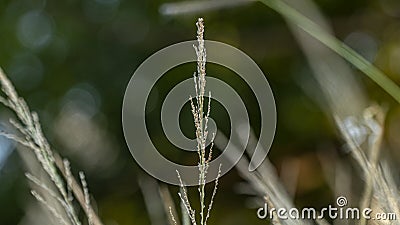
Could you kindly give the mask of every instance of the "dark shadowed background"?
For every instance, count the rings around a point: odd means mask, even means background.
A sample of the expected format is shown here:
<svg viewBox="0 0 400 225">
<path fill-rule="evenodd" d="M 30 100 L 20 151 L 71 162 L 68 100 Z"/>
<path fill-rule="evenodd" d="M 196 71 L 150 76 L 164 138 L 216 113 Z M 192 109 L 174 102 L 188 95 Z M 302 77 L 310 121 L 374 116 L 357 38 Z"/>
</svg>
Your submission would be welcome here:
<svg viewBox="0 0 400 225">
<path fill-rule="evenodd" d="M 275 12 L 259 2 L 195 14 L 174 16 L 161 15 L 159 8 L 165 1 L 88 0 L 47 1 L 43 0 L 6 0 L 0 2 L 0 64 L 32 109 L 38 112 L 46 135 L 56 151 L 71 160 L 73 172 L 85 171 L 91 193 L 96 200 L 96 206 L 104 223 L 112 225 L 151 224 L 137 179 L 147 175 L 135 162 L 126 146 L 121 127 L 121 111 L 124 92 L 132 73 L 148 56 L 166 46 L 195 38 L 197 16 L 204 17 L 206 27 L 205 38 L 227 43 L 240 49 L 253 58 L 266 75 L 275 96 L 278 119 L 275 141 L 269 155 L 279 171 L 283 168 L 297 168 L 295 203 L 300 206 L 323 206 L 333 201 L 331 190 L 322 171 L 320 155 L 334 154 L 347 159 L 347 155 L 331 117 L 327 116 L 318 103 L 319 87 L 313 79 L 307 61 L 284 20 Z M 376 65 L 395 81 L 400 82 L 400 4 L 395 0 L 343 1 L 317 0 L 317 4 L 329 20 L 337 37 Z M 31 205 L 37 203 L 30 194 L 28 183 L 24 176 L 24 162 L 18 153 L 24 154 L 25 149 L 16 149 L 15 143 L 0 137 L 0 225 L 30 224 L 27 218 Z M 263 224 L 268 223 L 257 218 L 249 196 L 238 193 L 237 188 L 242 180 L 233 169 L 228 175 L 222 177 L 210 220 L 210 224 Z M 155 86 L 148 103 L 148 123 L 152 138 L 156 145 L 164 146 L 162 152 L 175 162 L 193 164 L 195 159 L 190 153 L 181 152 L 169 143 L 163 135 L 160 125 L 160 108 L 164 97 L 173 86 L 183 80 L 191 77 L 196 68 L 194 63 L 180 66 L 168 72 Z M 382 89 L 352 67 L 357 77 L 372 100 L 385 105 L 389 110 L 384 144 L 389 149 L 400 148 L 399 135 L 400 108 Z M 240 78 L 234 76 L 231 71 L 219 66 L 208 64 L 208 75 L 216 77 L 228 83 L 240 93 L 249 111 L 253 128 L 259 133 L 259 113 L 254 96 Z M 211 115 L 220 127 L 229 131 L 229 117 L 220 104 L 213 103 Z M 181 128 L 188 137 L 195 137 L 191 113 L 187 104 L 180 116 Z M 0 128 L 7 129 L 10 112 L 0 106 Z M 171 192 L 177 201 L 177 188 L 170 187 Z M 393 151 L 393 157 L 400 157 L 398 152 Z"/>
</svg>

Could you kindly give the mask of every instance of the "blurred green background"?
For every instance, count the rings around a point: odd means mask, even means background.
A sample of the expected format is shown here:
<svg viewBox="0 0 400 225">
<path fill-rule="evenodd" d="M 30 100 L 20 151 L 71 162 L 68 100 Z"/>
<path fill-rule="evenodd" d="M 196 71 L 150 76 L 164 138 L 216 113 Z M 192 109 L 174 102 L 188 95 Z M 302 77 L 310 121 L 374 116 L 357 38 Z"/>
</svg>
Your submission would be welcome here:
<svg viewBox="0 0 400 225">
<path fill-rule="evenodd" d="M 146 176 L 130 155 L 123 136 L 121 124 L 121 110 L 124 91 L 134 70 L 151 54 L 168 45 L 195 38 L 197 16 L 205 17 L 206 39 L 221 41 L 237 47 L 253 58 L 266 75 L 274 93 L 277 106 L 278 120 L 275 140 L 269 155 L 279 171 L 281 163 L 296 162 L 300 169 L 296 195 L 296 204 L 319 206 L 332 202 L 331 191 L 326 182 L 316 152 L 329 149 L 346 158 L 346 153 L 342 151 L 342 143 L 331 120 L 314 100 L 313 96 L 307 95 L 302 84 L 312 80 L 311 71 L 303 54 L 283 19 L 275 12 L 258 2 L 196 14 L 173 16 L 161 15 L 159 8 L 166 1 L 82 0 L 49 1 L 43 0 L 2 0 L 0 4 L 0 64 L 32 109 L 38 112 L 47 137 L 56 150 L 71 160 L 74 174 L 81 170 L 86 172 L 90 190 L 96 201 L 96 206 L 103 221 L 109 225 L 150 224 L 143 197 L 138 184 L 138 177 Z M 374 63 L 395 81 L 400 82 L 400 4 L 395 0 L 371 0 L 337 1 L 317 0 L 317 4 L 330 21 L 337 37 Z M 0 225 L 29 224 L 27 217 L 29 205 L 35 203 L 24 175 L 24 164 L 13 143 L 0 137 Z M 235 188 L 242 180 L 233 169 L 228 175 L 222 177 L 210 223 L 215 224 L 266 224 L 256 217 L 255 210 L 246 206 L 251 204 L 248 196 L 237 193 Z M 162 100 L 174 84 L 191 77 L 196 68 L 194 64 L 187 64 L 169 71 L 158 83 L 152 93 L 149 103 L 150 132 L 157 145 L 165 146 L 165 153 L 173 161 L 191 163 L 194 158 L 178 151 L 164 139 L 158 120 Z M 372 100 L 388 105 L 389 111 L 387 145 L 394 149 L 400 146 L 398 138 L 399 130 L 400 107 L 377 86 L 359 72 L 355 72 Z M 259 133 L 259 112 L 253 95 L 238 77 L 231 79 L 225 78 L 232 72 L 215 65 L 208 65 L 208 75 L 217 77 L 227 82 L 241 94 L 251 115 L 253 128 Z M 216 103 L 212 111 L 212 116 L 219 126 L 230 128 L 226 111 Z M 194 136 L 190 111 L 187 106 L 180 116 L 183 132 L 190 137 Z M 10 113 L 2 106 L 0 110 L 1 128 L 6 129 Z M 178 189 L 170 187 L 174 196 Z"/>
</svg>

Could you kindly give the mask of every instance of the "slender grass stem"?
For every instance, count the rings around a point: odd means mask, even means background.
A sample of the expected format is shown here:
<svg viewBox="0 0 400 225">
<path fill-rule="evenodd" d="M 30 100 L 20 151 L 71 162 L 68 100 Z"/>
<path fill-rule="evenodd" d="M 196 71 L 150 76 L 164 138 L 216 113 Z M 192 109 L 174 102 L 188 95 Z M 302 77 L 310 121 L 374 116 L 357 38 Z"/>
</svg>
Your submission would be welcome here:
<svg viewBox="0 0 400 225">
<path fill-rule="evenodd" d="M 331 35 L 317 24 L 302 14 L 292 7 L 281 0 L 259 0 L 261 2 L 277 12 L 294 24 L 319 41 L 344 58 L 365 74 L 383 89 L 399 103 L 400 103 L 400 87 L 380 70 L 367 60 L 355 51 L 338 39 Z"/>
</svg>

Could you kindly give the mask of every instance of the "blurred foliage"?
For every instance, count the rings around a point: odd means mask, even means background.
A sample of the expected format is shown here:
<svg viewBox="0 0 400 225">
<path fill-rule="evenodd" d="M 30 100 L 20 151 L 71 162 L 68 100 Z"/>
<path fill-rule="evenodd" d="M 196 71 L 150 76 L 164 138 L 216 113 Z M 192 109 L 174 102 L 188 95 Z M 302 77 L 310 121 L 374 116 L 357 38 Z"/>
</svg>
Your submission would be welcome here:
<svg viewBox="0 0 400 225">
<path fill-rule="evenodd" d="M 312 96 L 307 96 L 300 85 L 311 78 L 310 71 L 301 51 L 281 17 L 262 4 L 257 3 L 195 15 L 168 17 L 159 14 L 159 6 L 166 1 L 81 0 L 52 1 L 38 0 L 5 0 L 0 2 L 0 64 L 31 107 L 39 113 L 45 132 L 57 151 L 71 159 L 73 168 L 86 171 L 90 190 L 96 198 L 100 215 L 107 224 L 149 224 L 141 194 L 137 183 L 137 175 L 144 173 L 133 160 L 125 144 L 121 127 L 121 108 L 124 91 L 132 73 L 148 56 L 161 48 L 181 41 L 195 39 L 195 23 L 197 16 L 204 16 L 206 24 L 206 39 L 221 41 L 239 48 L 253 58 L 266 74 L 275 96 L 278 114 L 278 124 L 276 136 L 270 155 L 277 165 L 288 158 L 295 158 L 305 165 L 300 172 L 299 188 L 297 202 L 302 205 L 322 205 L 330 201 L 329 190 L 321 175 L 319 164 L 313 153 L 327 145 L 340 148 L 333 125 L 314 101 Z M 369 1 L 336 1 L 318 0 L 317 4 L 330 20 L 338 37 L 373 62 L 395 81 L 400 81 L 400 42 L 398 38 L 400 25 L 400 9 L 395 0 Z M 34 201 L 29 195 L 27 181 L 23 178 L 24 166 L 16 151 L 7 150 L 15 148 L 3 139 L 0 144 L 9 148 L 0 148 L 0 193 L 0 224 L 18 224 L 24 216 L 27 202 Z M 244 206 L 248 200 L 246 196 L 238 195 L 232 187 L 240 181 L 234 170 L 228 175 L 223 177 L 211 220 L 212 224 L 262 224 L 266 222 L 256 219 L 255 211 Z M 159 111 L 163 99 L 173 85 L 192 76 L 195 69 L 195 64 L 187 64 L 169 71 L 156 86 L 151 99 L 154 109 L 149 115 L 153 140 L 157 145 L 166 146 L 165 153 L 171 160 L 191 162 L 191 158 L 176 151 L 162 135 L 159 123 Z M 226 79 L 233 72 L 215 65 L 208 65 L 208 74 L 230 83 L 243 97 L 249 110 L 254 128 L 258 134 L 259 112 L 253 95 L 238 77 Z M 363 76 L 358 77 L 366 86 L 369 96 L 377 101 L 395 105 L 383 91 Z M 185 107 L 181 115 L 182 130 L 190 137 L 193 130 L 189 107 Z M 216 103 L 211 114 L 214 120 L 229 128 L 225 110 Z M 391 132 L 387 142 L 394 148 L 400 145 L 395 136 L 400 130 L 397 126 L 388 126 Z M 9 114 L 0 107 L 1 126 L 5 127 Z M 399 109 L 390 114 L 389 121 L 399 121 Z"/>
</svg>

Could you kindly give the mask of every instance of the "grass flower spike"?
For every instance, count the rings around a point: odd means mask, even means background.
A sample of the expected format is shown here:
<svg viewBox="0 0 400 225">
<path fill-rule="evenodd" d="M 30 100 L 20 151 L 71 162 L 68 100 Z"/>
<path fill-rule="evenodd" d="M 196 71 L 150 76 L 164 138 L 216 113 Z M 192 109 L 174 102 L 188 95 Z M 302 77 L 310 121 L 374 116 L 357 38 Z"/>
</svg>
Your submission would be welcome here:
<svg viewBox="0 0 400 225">
<path fill-rule="evenodd" d="M 194 47 L 197 57 L 197 73 L 194 73 L 195 97 L 190 97 L 191 109 L 193 115 L 197 142 L 197 151 L 199 158 L 198 169 L 199 167 L 199 178 L 198 189 L 200 201 L 200 210 L 199 217 L 200 215 L 199 225 L 206 225 L 209 218 L 215 196 L 217 191 L 218 181 L 220 174 L 221 165 L 220 165 L 213 192 L 207 208 L 206 207 L 206 193 L 205 189 L 207 172 L 209 167 L 209 163 L 212 158 L 212 151 L 215 133 L 212 134 L 210 147 L 207 153 L 207 140 L 209 136 L 207 126 L 211 108 L 210 106 L 211 98 L 211 93 L 209 93 L 207 106 L 205 106 L 206 68 L 206 49 L 204 45 L 204 23 L 202 18 L 199 18 L 197 24 L 197 37 L 198 45 Z M 179 173 L 177 170 L 178 178 L 181 185 L 181 191 L 179 195 L 186 211 L 190 219 L 192 225 L 197 225 L 196 214 L 190 203 L 186 189 Z"/>
</svg>

